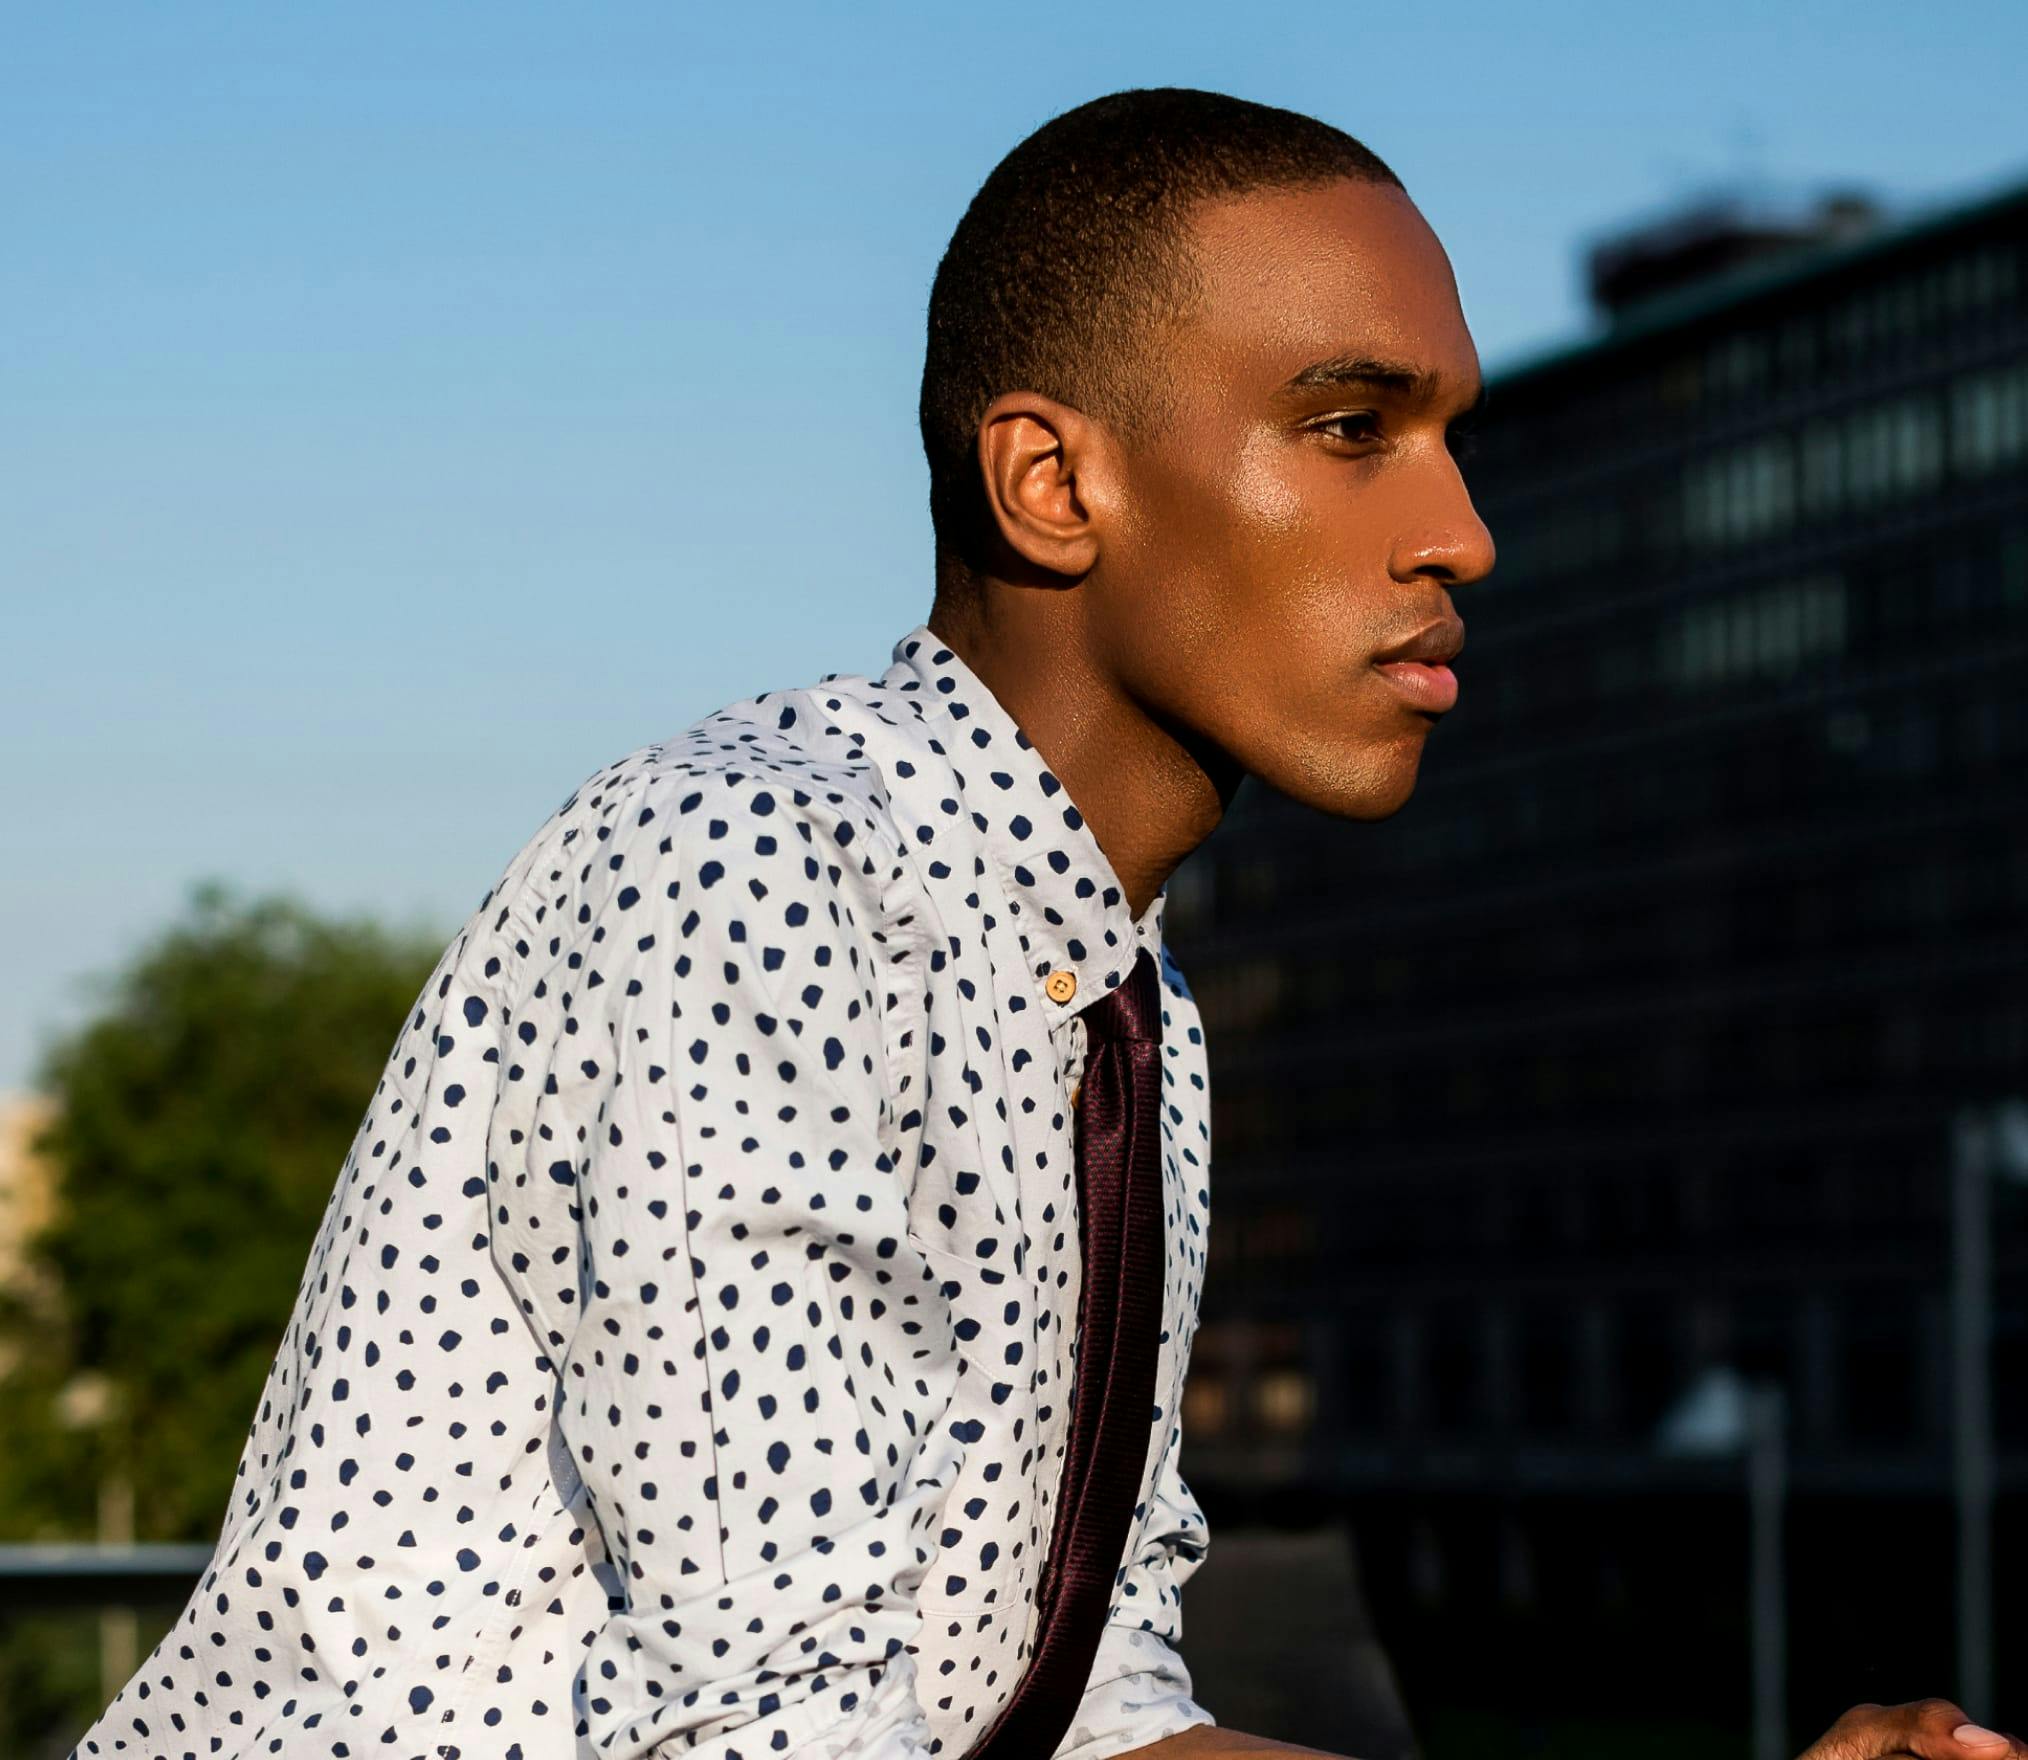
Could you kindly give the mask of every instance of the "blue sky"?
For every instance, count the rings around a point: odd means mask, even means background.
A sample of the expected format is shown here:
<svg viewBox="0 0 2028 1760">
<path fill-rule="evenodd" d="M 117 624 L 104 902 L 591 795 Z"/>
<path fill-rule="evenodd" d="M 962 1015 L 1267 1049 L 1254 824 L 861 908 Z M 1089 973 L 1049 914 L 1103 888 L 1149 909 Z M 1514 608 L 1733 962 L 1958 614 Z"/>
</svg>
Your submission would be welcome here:
<svg viewBox="0 0 2028 1760">
<path fill-rule="evenodd" d="M 38 1043 L 207 875 L 450 932 L 546 812 L 595 766 L 750 691 L 876 667 L 928 607 L 929 537 L 914 414 L 924 297 L 949 229 L 996 158 L 1051 113 L 1123 85 L 1198 84 L 1315 113 L 1361 137 L 1395 167 L 1447 245 L 1488 371 L 1582 330 L 1577 241 L 1709 181 L 1747 171 L 1784 189 L 1854 181 L 1901 205 L 1960 198 L 2027 176 L 2028 9 L 2016 4 L 1202 6 L 1188 1 L 1019 13 L 966 6 L 172 6 L 17 8 L 0 65 L 0 772 L 6 792 L 0 1090 L 27 1082 Z"/>
</svg>

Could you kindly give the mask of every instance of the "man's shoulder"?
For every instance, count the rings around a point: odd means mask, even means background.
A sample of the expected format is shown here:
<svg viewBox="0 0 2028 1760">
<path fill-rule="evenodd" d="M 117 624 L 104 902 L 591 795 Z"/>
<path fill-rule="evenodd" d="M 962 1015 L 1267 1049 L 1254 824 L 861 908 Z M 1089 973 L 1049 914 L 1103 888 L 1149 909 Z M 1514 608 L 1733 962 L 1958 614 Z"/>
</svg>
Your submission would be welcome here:
<svg viewBox="0 0 2028 1760">
<path fill-rule="evenodd" d="M 835 679 L 817 685 L 771 690 L 724 705 L 680 730 L 603 764 L 580 782 L 550 818 L 565 839 L 608 841 L 622 830 L 628 814 L 648 811 L 675 824 L 688 821 L 707 808 L 761 803 L 761 812 L 836 826 L 841 816 L 886 842 L 895 842 L 894 821 L 880 768 L 855 722 L 863 701 L 863 680 Z"/>
<path fill-rule="evenodd" d="M 770 690 L 718 707 L 677 732 L 614 758 L 585 777 L 524 844 L 494 895 L 510 889 L 553 926 L 560 910 L 583 920 L 604 913 L 624 889 L 617 876 L 642 870 L 651 855 L 710 856 L 730 867 L 787 849 L 853 876 L 875 891 L 894 873 L 903 845 L 885 783 L 886 744 L 898 740 L 912 748 L 914 715 L 897 715 L 870 680 L 834 673 L 815 685 Z"/>
</svg>

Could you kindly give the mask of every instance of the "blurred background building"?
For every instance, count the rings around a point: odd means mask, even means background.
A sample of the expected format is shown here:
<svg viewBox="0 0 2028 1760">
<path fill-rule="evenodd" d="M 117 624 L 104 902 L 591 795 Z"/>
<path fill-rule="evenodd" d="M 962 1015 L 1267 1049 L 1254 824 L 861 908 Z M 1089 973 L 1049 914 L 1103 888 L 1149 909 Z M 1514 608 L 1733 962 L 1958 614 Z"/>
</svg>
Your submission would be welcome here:
<svg viewBox="0 0 2028 1760">
<path fill-rule="evenodd" d="M 1955 1690 L 1951 1136 L 1956 1109 L 2028 1093 L 2028 185 L 1972 207 L 1898 223 L 1843 191 L 1811 205 L 1712 199 L 1594 243 L 1587 261 L 1602 334 L 1494 379 L 1483 446 L 1465 473 L 1501 553 L 1494 577 L 1458 598 L 1469 630 L 1460 707 L 1433 737 L 1415 799 L 1383 829 L 1327 820 L 1249 782 L 1222 828 L 1172 880 L 1169 929 L 1207 1020 L 1215 1101 L 1212 1266 L 1191 1377 L 1186 1470 L 1213 1518 L 1347 1522 L 1380 1636 L 1427 1740 L 1498 1708 L 1556 1726 L 1681 1706 L 1738 1736 L 1748 1696 L 1744 1469 L 1660 1454 L 1656 1426 L 1715 1365 L 1781 1384 L 1789 1404 L 1791 1704 L 1799 1744 L 1850 1702 Z M 2023 1563 L 2028 1483 L 2028 1217 L 2017 1193 L 1992 1192 L 1999 1575 Z M 1996 1717 L 2028 1724 L 2028 1618 L 2000 1596 Z"/>
</svg>

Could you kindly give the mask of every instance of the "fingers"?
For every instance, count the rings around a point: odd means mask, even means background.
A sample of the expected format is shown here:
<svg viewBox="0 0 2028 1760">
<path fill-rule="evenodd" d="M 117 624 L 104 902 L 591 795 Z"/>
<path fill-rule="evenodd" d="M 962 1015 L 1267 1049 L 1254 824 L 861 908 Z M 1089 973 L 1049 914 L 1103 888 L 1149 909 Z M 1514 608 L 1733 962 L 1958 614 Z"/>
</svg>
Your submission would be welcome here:
<svg viewBox="0 0 2028 1760">
<path fill-rule="evenodd" d="M 1801 1760 L 2028 1760 L 2028 1743 L 1973 1723 L 1956 1703 L 1938 1697 L 1889 1706 L 1867 1703 L 1851 1707 L 1822 1739 L 1803 1755 Z"/>
<path fill-rule="evenodd" d="M 1923 1760 L 2028 1760 L 2028 1746 L 2004 1733 L 1990 1730 L 1973 1722 L 1955 1702 L 1940 1698 L 1929 1698 L 1886 1709 L 1890 1718 L 1898 1714 L 1902 1723 L 1895 1736 L 1909 1752 Z"/>
<path fill-rule="evenodd" d="M 2028 1743 L 2003 1732 L 1997 1732 L 1969 1722 L 1953 1726 L 1950 1737 L 1963 1752 L 1975 1756 L 1977 1760 L 2019 1760 L 2028 1754 Z"/>
</svg>

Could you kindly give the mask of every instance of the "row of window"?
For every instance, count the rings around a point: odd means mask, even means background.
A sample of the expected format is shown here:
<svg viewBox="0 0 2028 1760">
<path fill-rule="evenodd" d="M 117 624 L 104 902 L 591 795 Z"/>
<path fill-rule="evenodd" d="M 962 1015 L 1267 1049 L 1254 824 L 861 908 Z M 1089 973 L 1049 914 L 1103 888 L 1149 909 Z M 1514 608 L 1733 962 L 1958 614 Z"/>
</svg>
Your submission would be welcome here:
<svg viewBox="0 0 2028 1760">
<path fill-rule="evenodd" d="M 1996 470 L 2028 455 L 2028 362 L 1959 377 L 1950 387 L 1954 466 L 1967 474 Z"/>
<path fill-rule="evenodd" d="M 1844 837 L 1734 859 L 1689 870 L 1629 871 L 1585 892 L 1509 893 L 1502 884 L 1516 859 L 1575 851 L 1591 807 L 1582 788 L 1533 775 L 1478 791 L 1433 825 L 1471 829 L 1475 836 L 1420 841 L 1400 872 L 1418 877 L 1412 890 L 1392 889 L 1387 867 L 1350 867 L 1343 849 L 1293 837 L 1284 847 L 1201 853 L 1172 878 L 1167 927 L 1208 1021 L 1239 1031 L 1369 999 L 1412 996 L 1419 975 L 1459 962 L 1473 988 L 1503 983 L 1530 987 L 1605 960 L 1622 972 L 1674 970 L 1680 958 L 1705 971 L 1741 954 L 1751 924 L 1781 923 L 1793 955 L 1899 950 L 1951 933 L 1974 933 L 2028 917 L 2028 842 L 2002 819 L 1983 832 L 1857 844 Z M 1825 765 L 1849 760 L 1855 748 L 1882 748 L 1874 762 L 1984 773 L 2007 754 L 2028 761 L 2028 700 L 1990 697 L 1954 706 L 1943 720 L 1921 704 L 1831 711 L 1820 721 Z M 1222 922 L 1254 931 L 1269 913 L 1279 913 L 1290 953 L 1196 956 L 1202 938 Z M 1667 823 L 1637 810 L 1611 776 L 1593 779 L 1639 830 Z M 1703 792 L 1673 769 L 1661 768 L 1652 786 L 1701 801 Z M 1806 767 L 1810 754 L 1799 745 L 1769 741 L 1769 762 Z M 1803 822 L 1799 800 L 1770 805 L 1794 832 Z M 1334 959 L 1317 958 L 1318 924 L 1340 940 Z M 1583 958 L 1558 958 L 1565 934 L 1579 938 Z M 1432 892 L 1426 875 L 1445 871 L 1444 891 Z M 1695 829 L 1678 809 L 1675 831 Z M 1442 938 L 1427 946 L 1434 915 Z M 1492 872 L 1465 871 L 1482 860 Z"/>
<path fill-rule="evenodd" d="M 1950 348 L 2018 323 L 2025 298 L 2023 249 L 2012 241 L 1992 240 L 1888 278 L 1827 288 L 1808 308 L 1756 323 L 1739 313 L 1732 327 L 1687 337 L 1679 352 L 1642 372 L 1616 359 L 1571 384 L 1562 378 L 1546 395 L 1518 386 L 1509 396 L 1534 400 L 1525 423 L 1494 419 L 1482 435 L 1473 488 L 1539 481 L 1543 460 L 1605 462 L 1616 450 L 1670 444 L 1682 433 L 1687 413 L 1701 406 L 1762 401 L 1777 395 L 1816 396 L 1826 384 L 1894 369 L 1916 349 Z M 1502 579 L 1512 580 L 1525 570 L 1509 567 L 1503 546 Z"/>
<path fill-rule="evenodd" d="M 1718 690 L 1779 688 L 1814 670 L 1849 677 L 1853 662 L 1902 664 L 1931 656 L 1985 653 L 2013 627 L 2028 631 L 2028 526 L 1966 530 L 1945 543 L 1868 548 L 1850 570 L 1829 568 L 1777 575 L 1730 590 L 1708 589 L 1688 605 L 1680 598 L 1653 609 L 1621 609 L 1605 598 L 1582 624 L 1545 625 L 1505 647 L 1496 612 L 1476 625 L 1477 670 L 1469 673 L 1457 724 L 1460 740 L 1512 753 L 1528 738 L 1614 727 L 1630 715 L 1657 720 L 1669 711 L 1652 700 L 1659 691 L 1679 698 Z M 1929 703 L 1929 710 L 1948 715 L 1949 703 Z"/>
<path fill-rule="evenodd" d="M 1815 418 L 1795 433 L 1772 433 L 1688 462 L 1683 470 L 1682 538 L 1692 548 L 1717 548 L 1763 541 L 1805 520 L 1830 517 L 1936 491 L 1948 471 L 1960 478 L 1978 478 L 2028 458 L 2028 360 L 1958 376 L 1940 391 L 1909 394 L 1851 411 L 1841 418 Z"/>
<path fill-rule="evenodd" d="M 1898 1132 L 1887 1149 L 1861 1157 L 1854 1149 L 1797 1150 L 1753 1141 L 1692 1150 L 1674 1144 L 1581 1165 L 1518 1141 L 1509 1157 L 1441 1168 L 1405 1168 L 1397 1151 L 1383 1170 L 1366 1142 L 1344 1141 L 1311 1179 L 1265 1190 L 1242 1177 L 1214 1207 L 1209 1260 L 1221 1288 L 1290 1298 L 1340 1287 L 1344 1278 L 1378 1273 L 1393 1281 L 1420 1265 L 1434 1281 L 1478 1273 L 1568 1276 L 1573 1265 L 1597 1264 L 1604 1276 L 1637 1255 L 1645 1262 L 1677 1262 L 1716 1250 L 1785 1255 L 1800 1246 L 1825 1255 L 1893 1251 L 1899 1259 L 1916 1245 L 1940 1257 L 1952 1146 L 1948 1122 L 1940 1111 L 1929 1127 Z M 2028 1198 L 2009 1190 L 2009 1228 L 2019 1235 Z M 1671 1043 L 1661 1049 L 1698 1054 L 1694 1042 Z M 1449 1094 L 1437 1091 L 1431 1105 L 1442 1110 Z"/>
<path fill-rule="evenodd" d="M 1500 560 L 1490 584 L 1506 590 L 1543 580 L 1582 579 L 1624 562 L 1633 550 L 1666 552 L 1679 542 L 1694 552 L 1714 553 L 1767 540 L 1797 528 L 1945 491 L 1950 483 L 1975 483 L 2028 461 L 2028 360 L 1960 375 L 1936 390 L 1896 396 L 1837 417 L 1815 417 L 1794 431 L 1764 435 L 1685 462 L 1672 493 L 1658 497 L 1635 488 L 1561 496 L 1546 504 L 1535 496 L 1515 515 L 1489 499 L 1485 510 L 1499 544 Z"/>
<path fill-rule="evenodd" d="M 1417 1073 L 1416 1048 L 1393 1055 L 1363 1039 L 1345 1047 L 1341 1062 L 1320 1058 L 1269 1075 L 1239 1063 L 1224 1068 L 1220 1045 L 1238 1043 L 1232 1023 L 1206 1018 L 1213 1051 L 1214 1141 L 1222 1155 L 1267 1163 L 1286 1153 L 1341 1154 L 1356 1167 L 1356 1145 L 1417 1130 L 1456 1140 L 1536 1127 L 1612 1128 L 1658 1133 L 1673 1119 L 1711 1107 L 1772 1109 L 1900 1092 L 1919 1097 L 1969 1083 L 2001 1085 L 2028 1063 L 2028 1008 L 2001 989 L 1952 1000 L 1933 994 L 1888 1004 L 1824 998 L 1809 1006 L 1777 1006 L 1746 985 L 1686 995 L 1681 1008 L 1629 1017 L 1605 1005 L 1591 976 L 1573 964 L 1562 978 L 1583 1021 L 1560 1022 L 1551 1010 L 1463 1017 L 1442 1046 L 1438 1073 Z"/>
<path fill-rule="evenodd" d="M 1497 565 L 1487 585 L 1506 588 L 1548 577 L 1585 577 L 1619 564 L 1629 548 L 1628 521 L 1617 499 L 1590 496 L 1558 500 L 1549 511 L 1513 521 L 1503 520 L 1494 509 L 1488 517 L 1498 551 Z"/>
<path fill-rule="evenodd" d="M 1833 571 L 1798 579 L 1782 579 L 1699 601 L 1667 618 L 1660 632 L 1658 670 L 1679 691 L 1751 679 L 1786 680 L 1811 662 L 1843 653 L 1847 645 L 1847 596 L 1845 580 Z"/>
<path fill-rule="evenodd" d="M 1925 693 L 1811 710 L 1753 725 L 1737 737 L 1691 747 L 1680 743 L 1494 773 L 1412 807 L 1383 829 L 1302 826 L 1213 839 L 1171 880 L 1169 932 L 1182 945 L 1217 922 L 1257 928 L 1266 912 L 1303 911 L 1338 917 L 1366 900 L 1427 895 L 1438 884 L 1454 898 L 1469 888 L 1521 878 L 1514 864 L 1559 864 L 1610 857 L 1640 863 L 1650 859 L 1658 837 L 1679 851 L 1696 840 L 1737 843 L 1762 832 L 1788 839 L 1813 818 L 1829 830 L 1854 827 L 1871 814 L 1913 811 L 1910 794 L 1941 778 L 1968 797 L 2007 787 L 2008 773 L 2028 761 L 2028 691 L 2010 689 L 2004 674 L 1975 689 L 1940 685 Z M 1618 905 L 1664 920 L 1675 905 L 1646 879 L 1631 878 Z M 1840 879 L 1841 886 L 1897 885 L 1898 859 Z M 1745 653 L 1757 659 L 1760 622 L 1745 619 Z M 1960 852 L 1948 845 L 1920 852 L 1920 859 L 1959 860 Z M 1880 925 L 1893 942 L 1914 925 L 1887 918 Z M 1250 1018 L 1261 1004 L 1234 1001 L 1234 1018 Z M 1767 652 L 1781 653 L 1782 625 L 1774 622 Z M 1706 636 L 1705 663 L 1718 651 L 1716 633 Z M 1734 653 L 1729 621 L 1724 654 Z"/>
<path fill-rule="evenodd" d="M 1579 1296 L 1565 1302 L 1427 1300 L 1345 1310 L 1299 1329 L 1209 1314 L 1194 1343 L 1183 1411 L 1186 1440 L 1331 1434 L 1397 1440 L 1507 1436 L 1649 1443 L 1656 1426 L 1713 1361 L 1780 1382 L 1789 1398 L 1791 1436 L 1802 1446 L 1853 1443 L 1906 1452 L 1934 1438 L 1948 1411 L 1948 1377 L 1940 1294 L 1887 1288 L 1777 1292 L 1733 1302 L 1645 1297 L 1629 1305 Z M 2019 1371 L 2028 1365 L 2028 1317 L 2017 1300 L 2003 1305 L 1995 1325 L 1996 1437 L 2005 1447 L 2028 1445 L 2028 1400 Z"/>
<path fill-rule="evenodd" d="M 1244 1379 L 1219 1371 L 1194 1372 L 1186 1383 L 1182 1415 L 1186 1432 L 1192 1437 L 1209 1439 L 1258 1434 L 1281 1437 L 1301 1436 L 1310 1430 L 1316 1413 L 1316 1384 L 1313 1375 L 1299 1368 L 1281 1367 L 1262 1370 Z"/>
<path fill-rule="evenodd" d="M 1867 284 L 1855 286 L 1830 303 L 1767 325 L 1724 333 L 1658 369 L 1654 383 L 1657 400 L 1674 409 L 1718 399 L 1752 399 L 1819 381 L 1826 370 L 1888 352 L 1915 339 L 1946 333 L 1969 315 L 2017 304 L 2023 297 L 2022 253 L 2016 245 L 1994 240 Z"/>
</svg>

